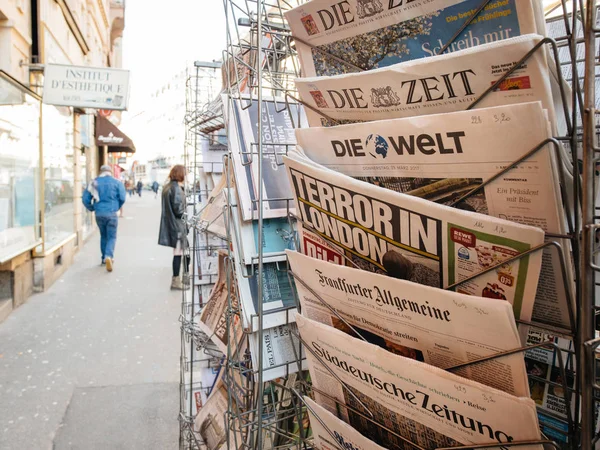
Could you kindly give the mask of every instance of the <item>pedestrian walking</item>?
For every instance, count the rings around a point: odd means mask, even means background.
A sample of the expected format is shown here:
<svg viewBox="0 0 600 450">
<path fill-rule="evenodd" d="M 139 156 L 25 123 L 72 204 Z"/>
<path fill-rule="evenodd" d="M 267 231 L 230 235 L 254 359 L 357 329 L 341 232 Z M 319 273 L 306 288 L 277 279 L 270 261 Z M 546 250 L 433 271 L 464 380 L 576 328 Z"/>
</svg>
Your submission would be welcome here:
<svg viewBox="0 0 600 450">
<path fill-rule="evenodd" d="M 129 179 L 126 182 L 126 189 L 130 197 L 132 197 L 134 194 L 134 185 L 133 180 Z"/>
<path fill-rule="evenodd" d="M 163 188 L 162 195 L 162 208 L 160 228 L 158 241 L 159 245 L 173 247 L 173 258 L 172 265 L 173 275 L 171 285 L 171 289 L 178 290 L 183 290 L 189 288 L 189 277 L 180 277 L 183 251 L 187 243 L 187 227 L 183 221 L 183 217 L 186 206 L 185 194 L 183 189 L 185 176 L 185 168 L 181 165 L 175 165 L 171 170 L 169 176 L 169 180 Z M 188 272 L 190 263 L 189 256 L 185 256 L 186 272 Z"/>
<path fill-rule="evenodd" d="M 138 181 L 136 186 L 137 188 L 137 192 L 140 198 L 142 196 L 142 192 L 143 184 L 141 180 L 139 181 Z"/>
<path fill-rule="evenodd" d="M 155 180 L 152 184 L 152 189 L 155 194 L 155 198 L 157 198 L 159 187 L 159 183 Z"/>
<path fill-rule="evenodd" d="M 90 211 L 95 212 L 96 222 L 100 231 L 101 264 L 106 266 L 107 272 L 112 272 L 114 261 L 114 251 L 116 243 L 118 223 L 118 218 L 117 213 L 126 201 L 126 192 L 123 184 L 112 176 L 112 168 L 108 165 L 101 166 L 100 175 L 89 184 L 87 188 L 83 193 L 82 200 L 85 207 Z"/>
</svg>

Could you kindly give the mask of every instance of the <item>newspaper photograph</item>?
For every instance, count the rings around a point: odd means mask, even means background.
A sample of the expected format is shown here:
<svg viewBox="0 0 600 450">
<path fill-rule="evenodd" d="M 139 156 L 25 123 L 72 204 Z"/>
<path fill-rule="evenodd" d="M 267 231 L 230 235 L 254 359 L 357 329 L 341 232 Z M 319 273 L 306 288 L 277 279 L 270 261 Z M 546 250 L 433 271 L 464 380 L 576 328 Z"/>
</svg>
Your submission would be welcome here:
<svg viewBox="0 0 600 450">
<path fill-rule="evenodd" d="M 313 0 L 291 10 L 285 14 L 296 42 L 304 76 L 310 77 L 339 74 L 379 68 L 406 61 L 437 55 L 481 5 L 481 0 L 418 0 L 409 2 L 372 0 L 368 1 L 352 0 L 341 2 L 337 0 Z M 446 52 L 452 52 L 521 35 L 534 33 L 543 34 L 536 26 L 534 15 L 534 4 L 539 4 L 538 0 L 506 0 L 490 2 L 447 48 Z M 344 62 L 331 58 L 328 54 L 341 58 Z"/>
<path fill-rule="evenodd" d="M 369 439 L 386 448 L 415 448 L 404 443 L 396 434 L 424 448 L 448 447 L 461 445 L 503 443 L 541 439 L 534 401 L 528 398 L 513 396 L 415 360 L 392 354 L 381 348 L 352 337 L 334 328 L 298 315 L 297 323 L 302 339 L 311 350 L 306 353 L 317 402 L 333 413 L 339 408 L 343 420 Z M 332 371 L 343 382 L 345 387 L 331 375 Z M 366 420 L 362 415 L 369 416 L 368 410 L 374 423 Z M 392 432 L 374 424 L 382 424 Z M 526 447 L 540 450 L 541 446 Z"/>
<path fill-rule="evenodd" d="M 299 342 L 292 332 L 293 330 L 297 335 L 297 329 L 295 324 L 289 324 L 263 330 L 263 381 L 266 382 L 298 372 L 299 368 L 298 360 L 302 360 L 301 366 L 301 370 L 307 370 L 308 366 L 305 357 L 304 348 L 300 354 Z M 260 339 L 258 331 L 249 335 L 249 345 L 253 367 L 260 367 L 258 357 Z"/>
<path fill-rule="evenodd" d="M 337 252 L 344 263 L 365 270 L 439 288 L 445 288 L 544 243 L 544 233 L 541 229 L 472 212 L 449 207 L 366 183 L 324 168 L 296 152 L 292 152 L 284 159 L 296 202 L 301 247 L 304 253 L 304 239 L 308 237 L 314 245 L 320 239 L 326 241 L 331 250 Z M 516 319 L 530 320 L 539 276 L 542 256 L 538 251 L 529 255 L 518 258 L 459 286 L 457 292 L 481 297 L 492 289 L 498 297 L 513 305 Z"/>
<path fill-rule="evenodd" d="M 509 69 L 542 40 L 542 36 L 530 34 L 424 59 L 415 60 L 365 72 L 327 77 L 301 78 L 295 80 L 298 91 L 303 101 L 339 123 L 333 123 L 307 107 L 306 112 L 310 126 L 321 126 L 336 125 L 350 122 L 380 120 L 442 113 L 465 110 Z M 490 93 L 478 104 L 478 108 L 536 101 L 541 101 L 543 108 L 548 110 L 549 120 L 555 134 L 556 122 L 549 72 L 544 52 L 535 52 L 525 63 L 502 82 L 498 89 Z"/>
<path fill-rule="evenodd" d="M 293 126 L 307 126 L 303 108 L 294 103 L 280 99 L 263 99 L 261 115 L 262 120 L 261 131 L 263 146 L 263 169 L 262 174 L 264 209 L 264 218 L 286 217 L 289 211 L 288 200 L 291 196 L 281 157 L 296 144 Z M 258 192 L 259 188 L 258 165 L 258 99 L 230 99 L 231 106 L 225 115 L 236 185 L 238 189 L 239 200 L 243 221 L 258 219 Z"/>
<path fill-rule="evenodd" d="M 296 130 L 298 145 L 309 159 L 329 169 L 384 188 L 463 209 L 542 228 L 546 233 L 568 235 L 554 147 L 548 145 L 476 194 L 456 204 L 466 194 L 527 153 L 552 136 L 547 117 L 539 101 L 465 111 L 329 127 L 315 127 Z M 559 254 L 553 249 L 547 249 L 544 254 L 533 319 L 570 328 L 568 298 L 562 274 Z M 559 240 L 568 255 L 569 241 Z M 567 266 L 568 280 L 572 280 L 571 265 Z"/>
<path fill-rule="evenodd" d="M 290 267 L 296 278 L 296 286 L 303 316 L 335 328 L 357 338 L 361 338 L 390 352 L 444 369 L 480 358 L 522 347 L 511 305 L 505 301 L 492 301 L 488 298 L 476 297 L 439 289 L 310 258 L 297 252 L 287 251 Z M 466 367 L 453 373 L 517 396 L 529 397 L 528 381 L 522 354 L 517 354 Z M 330 307 L 340 316 L 335 316 Z"/>
<path fill-rule="evenodd" d="M 227 354 L 228 349 L 228 345 L 235 350 L 239 342 L 243 337 L 243 331 L 240 316 L 231 312 L 238 309 L 238 299 L 235 288 L 235 276 L 231 268 L 231 263 L 227 258 L 227 252 L 219 251 L 218 270 L 218 279 L 201 313 L 198 324 L 201 330 L 209 336 L 212 341 L 219 349 L 222 353 Z M 230 290 L 227 286 L 231 286 Z"/>
<path fill-rule="evenodd" d="M 341 449 L 364 450 L 384 450 L 384 448 L 376 444 L 362 435 L 357 431 L 311 399 L 305 396 L 304 400 L 309 407 L 308 411 L 311 425 L 313 432 L 314 444 L 317 449 L 322 450 L 337 450 Z"/>
<path fill-rule="evenodd" d="M 213 391 L 204 406 L 199 412 L 194 421 L 194 430 L 206 450 L 223 450 L 237 448 L 234 444 L 234 433 L 230 433 L 225 422 L 225 415 L 228 410 L 228 392 L 222 384 Z M 228 445 L 228 433 L 230 438 L 230 445 Z"/>
</svg>

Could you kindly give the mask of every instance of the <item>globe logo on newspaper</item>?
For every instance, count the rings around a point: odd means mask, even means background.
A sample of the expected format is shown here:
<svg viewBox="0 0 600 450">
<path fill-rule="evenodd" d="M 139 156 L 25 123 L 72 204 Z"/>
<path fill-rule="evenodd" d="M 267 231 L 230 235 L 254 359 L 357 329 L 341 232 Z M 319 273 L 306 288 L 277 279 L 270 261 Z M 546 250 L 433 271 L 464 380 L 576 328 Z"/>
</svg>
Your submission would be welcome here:
<svg viewBox="0 0 600 450">
<path fill-rule="evenodd" d="M 370 134 L 367 138 L 365 144 L 367 151 L 375 158 L 379 157 L 376 155 L 381 155 L 382 158 L 386 158 L 388 152 L 389 146 L 385 138 L 379 135 L 374 134 Z"/>
</svg>

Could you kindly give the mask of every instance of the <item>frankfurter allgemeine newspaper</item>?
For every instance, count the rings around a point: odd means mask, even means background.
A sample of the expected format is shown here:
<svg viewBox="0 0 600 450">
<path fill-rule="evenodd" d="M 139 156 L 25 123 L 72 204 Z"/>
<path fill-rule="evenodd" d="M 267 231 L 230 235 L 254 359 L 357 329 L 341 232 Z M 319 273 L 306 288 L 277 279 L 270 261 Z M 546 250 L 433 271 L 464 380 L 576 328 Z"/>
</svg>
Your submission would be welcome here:
<svg viewBox="0 0 600 450">
<path fill-rule="evenodd" d="M 427 364 L 392 354 L 376 346 L 354 338 L 330 326 L 324 325 L 299 315 L 296 322 L 301 336 L 311 351 L 305 351 L 317 402 L 331 412 L 335 412 L 339 403 L 342 419 L 366 437 L 387 448 L 411 448 L 391 433 L 367 420 L 353 409 L 370 418 L 365 406 L 372 415 L 371 419 L 424 448 L 433 448 L 486 443 L 502 443 L 540 439 L 535 403 L 529 398 L 513 396 L 450 373 Z M 344 383 L 345 387 L 330 373 L 332 372 Z"/>
<path fill-rule="evenodd" d="M 456 209 L 366 183 L 324 168 L 296 152 L 292 152 L 284 159 L 296 205 L 296 214 L 299 220 L 301 251 L 317 258 L 316 247 L 325 247 L 338 257 L 336 262 L 434 287 L 445 288 L 543 243 L 545 234 L 541 229 L 468 211 Z M 459 286 L 460 293 L 481 296 L 492 286 L 503 285 L 503 296 L 513 305 L 516 318 L 530 321 L 541 265 L 541 252 L 535 253 L 516 259 Z M 328 253 L 327 259 L 336 261 Z"/>
<path fill-rule="evenodd" d="M 384 67 L 401 62 L 437 55 L 481 5 L 481 0 L 414 0 L 410 1 L 356 0 L 313 0 L 288 11 L 285 16 L 294 35 L 304 76 L 329 76 Z M 452 52 L 525 34 L 543 34 L 543 29 L 537 29 L 535 17 L 541 10 L 538 0 L 503 0 L 490 2 L 447 48 L 446 52 Z M 328 55 L 336 56 L 345 62 L 337 60 Z"/>
<path fill-rule="evenodd" d="M 552 137 L 546 112 L 539 101 L 466 111 L 344 125 L 332 127 L 315 127 L 296 130 L 298 144 L 308 158 L 332 170 L 375 185 L 440 203 L 542 228 L 546 232 L 563 235 L 568 233 L 560 189 L 559 170 L 554 146 L 548 145 L 474 195 L 456 204 L 462 197 L 506 167 Z M 567 294 L 558 254 L 553 248 L 544 251 L 541 277 L 538 286 L 533 319 L 570 328 Z M 567 256 L 570 246 L 568 241 L 560 240 Z M 567 264 L 568 281 L 572 279 L 571 265 Z M 499 298 L 504 287 L 498 283 Z"/>
<path fill-rule="evenodd" d="M 465 110 L 538 43 L 542 40 L 542 36 L 530 34 L 438 56 L 396 64 L 388 67 L 363 72 L 327 77 L 299 78 L 295 82 L 301 98 L 306 103 L 339 123 L 334 123 L 309 108 L 305 109 L 310 126 L 336 125 L 342 123 L 400 118 Z M 495 91 L 488 94 L 476 107 L 480 108 L 541 100 L 543 108 L 547 109 L 553 134 L 557 127 L 548 66 L 544 52 L 535 52 L 523 65 L 509 76 Z M 562 112 L 557 103 L 556 113 Z"/>
<path fill-rule="evenodd" d="M 439 289 L 314 259 L 293 251 L 287 251 L 290 267 L 295 276 L 303 316 L 333 327 L 355 337 L 357 332 L 370 343 L 383 348 L 392 353 L 430 364 L 443 369 L 516 348 L 521 345 L 511 305 L 507 302 L 466 295 Z M 465 367 L 454 373 L 514 395 L 528 397 L 529 391 L 527 375 L 522 354 L 517 354 Z"/>
<path fill-rule="evenodd" d="M 384 448 L 376 444 L 372 441 L 362 435 L 352 427 L 347 424 L 308 397 L 304 397 L 304 400 L 309 407 L 308 411 L 314 440 L 316 448 L 320 450 L 339 450 L 340 446 L 343 449 L 366 450 L 384 450 Z"/>
</svg>

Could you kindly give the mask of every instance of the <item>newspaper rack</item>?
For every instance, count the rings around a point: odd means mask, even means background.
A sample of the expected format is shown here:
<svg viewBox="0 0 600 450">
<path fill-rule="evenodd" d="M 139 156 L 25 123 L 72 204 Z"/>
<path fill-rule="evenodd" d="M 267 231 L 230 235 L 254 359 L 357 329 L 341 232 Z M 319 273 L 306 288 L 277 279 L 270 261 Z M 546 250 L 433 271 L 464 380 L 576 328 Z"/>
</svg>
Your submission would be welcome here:
<svg viewBox="0 0 600 450">
<path fill-rule="evenodd" d="M 564 350 L 551 341 L 520 347 L 462 365 L 446 368 L 450 371 L 489 360 L 540 348 L 552 349 L 558 360 L 561 384 L 531 375 L 537 382 L 562 388 L 568 417 L 552 417 L 557 425 L 565 422 L 566 428 L 545 423 L 546 429 L 564 437 L 562 446 L 550 439 L 504 444 L 504 448 L 538 444 L 555 448 L 592 449 L 599 439 L 596 429 L 595 404 L 600 401 L 600 385 L 596 357 L 600 339 L 595 339 L 596 317 L 600 312 L 595 300 L 598 283 L 595 273 L 600 271 L 597 236 L 600 225 L 600 208 L 595 207 L 595 187 L 600 149 L 597 143 L 599 118 L 596 109 L 596 47 L 600 30 L 596 25 L 598 12 L 595 0 L 561 0 L 547 14 L 556 14 L 557 9 L 564 11 L 547 21 L 555 38 L 546 38 L 520 60 L 481 96 L 470 105 L 470 109 L 537 51 L 548 47 L 556 64 L 567 134 L 544 141 L 457 201 L 464 200 L 545 147 L 559 154 L 561 143 L 570 145 L 573 167 L 581 170 L 581 179 L 575 175 L 573 197 L 566 196 L 563 166 L 559 172 L 563 198 L 573 216 L 567 214 L 568 235 L 547 235 L 546 243 L 512 258 L 517 260 L 530 253 L 546 250 L 559 252 L 571 326 L 569 330 L 552 323 L 519 322 L 552 335 L 559 333 L 573 337 L 574 350 Z M 309 407 L 303 398 L 315 390 L 302 370 L 301 353 L 308 348 L 293 329 L 288 335 L 295 355 L 294 361 L 270 366 L 283 372 L 276 380 L 265 382 L 263 366 L 264 350 L 260 345 L 255 355 L 249 343 L 255 333 L 243 329 L 242 345 L 228 348 L 225 355 L 212 345 L 211 336 L 199 330 L 195 323 L 201 302 L 194 302 L 194 292 L 201 287 L 192 285 L 191 298 L 184 290 L 181 315 L 182 343 L 182 370 L 192 376 L 181 380 L 180 449 L 202 448 L 190 416 L 192 399 L 188 394 L 194 385 L 193 367 L 206 361 L 221 365 L 222 380 L 228 391 L 230 407 L 224 418 L 228 428 L 227 448 L 312 448 L 312 440 L 302 423 Z M 282 13 L 303 2 L 299 0 L 225 0 L 224 5 L 227 22 L 227 47 L 223 54 L 224 76 L 230 101 L 223 108 L 231 108 L 231 99 L 243 101 L 242 108 L 248 109 L 254 101 L 262 104 L 265 92 L 274 98 L 283 97 L 283 102 L 275 104 L 277 110 L 287 109 L 292 117 L 291 103 L 302 104 L 293 88 L 293 78 L 300 74 L 294 42 Z M 204 165 L 197 160 L 199 135 L 208 135 L 225 123 L 220 117 L 213 115 L 199 99 L 198 82 L 206 75 L 197 69 L 190 79 L 189 87 L 193 100 L 188 102 L 188 125 L 187 165 L 195 175 Z M 197 220 L 211 189 L 191 191 L 191 199 L 201 199 L 187 220 L 194 231 L 192 245 L 187 250 L 195 262 L 198 253 L 215 248 L 207 238 L 208 225 Z M 267 200 L 260 185 L 259 196 L 251 202 L 258 204 L 258 257 L 233 276 L 246 278 L 258 275 L 258 299 L 263 297 L 262 206 Z M 265 155 L 285 155 L 292 144 L 278 144 L 279 151 L 269 143 L 263 142 L 259 132 L 258 139 L 245 154 L 247 165 L 258 165 L 259 180 Z M 293 326 L 291 311 L 299 306 L 263 310 L 260 300 L 257 315 L 259 336 L 266 332 L 261 325 L 269 314 L 285 312 L 285 326 Z M 228 245 L 234 232 L 239 243 L 239 234 L 227 205 L 223 212 L 228 232 L 227 240 L 217 246 L 233 255 L 240 252 Z M 568 251 L 575 260 L 575 292 L 571 293 L 566 267 Z M 268 198 L 284 203 L 293 240 L 294 221 L 301 221 L 291 212 L 291 198 Z M 473 13 L 441 51 L 445 51 L 477 15 Z M 227 312 L 228 324 L 242 312 L 230 300 Z M 292 284 L 305 282 L 278 262 Z M 576 371 L 576 382 L 569 386 L 566 370 Z M 568 239 L 572 249 L 565 249 L 553 239 Z M 572 85 L 571 99 L 567 98 L 563 77 Z M 495 445 L 470 445 L 451 449 L 488 448 Z M 346 65 L 343 57 L 325 52 L 326 56 Z M 321 298 L 314 295 L 341 320 L 353 328 Z M 224 175 L 230 187 L 233 174 L 230 166 Z M 353 411 L 369 421 L 369 410 Z M 235 279 L 228 274 L 227 287 L 235 286 Z M 192 279 L 197 275 L 197 264 L 191 264 Z M 488 0 L 480 3 L 477 14 L 489 4 Z M 293 421 L 300 426 L 294 431 L 289 425 Z M 406 442 L 418 450 L 427 450 L 413 443 Z M 578 158 L 578 144 L 585 149 Z M 448 287 L 452 289 L 469 279 Z M 472 276 L 479 276 L 495 266 Z M 363 70 L 353 65 L 353 71 Z M 322 114 L 333 123 L 338 122 Z"/>
</svg>

